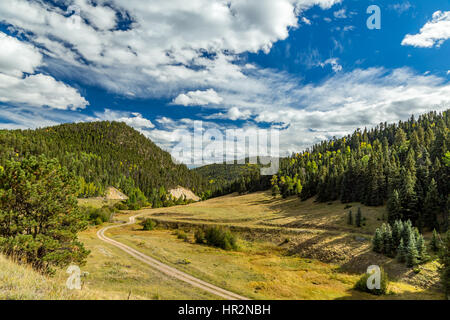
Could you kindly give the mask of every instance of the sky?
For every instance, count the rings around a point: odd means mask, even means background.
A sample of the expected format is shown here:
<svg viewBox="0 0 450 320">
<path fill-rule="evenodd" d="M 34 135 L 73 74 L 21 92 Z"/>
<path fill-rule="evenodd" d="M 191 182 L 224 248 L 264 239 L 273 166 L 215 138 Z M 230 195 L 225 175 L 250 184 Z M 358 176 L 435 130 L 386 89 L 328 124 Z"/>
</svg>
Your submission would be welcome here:
<svg viewBox="0 0 450 320">
<path fill-rule="evenodd" d="M 65 0 L 61 1 L 27 0 L 0 1 L 0 128 L 10 129 L 46 127 L 62 123 L 107 120 L 123 121 L 141 132 L 164 149 L 170 151 L 201 122 L 203 130 L 278 130 L 280 155 L 301 151 L 315 143 L 350 133 L 357 128 L 371 128 L 382 122 L 393 122 L 434 110 L 448 110 L 450 103 L 450 0 L 417 1 L 405 0 L 216 0 Z M 380 8 L 380 29 L 369 29 L 367 22 L 374 12 L 367 9 L 374 4 Z M 200 151 L 193 158 L 203 159 Z"/>
</svg>

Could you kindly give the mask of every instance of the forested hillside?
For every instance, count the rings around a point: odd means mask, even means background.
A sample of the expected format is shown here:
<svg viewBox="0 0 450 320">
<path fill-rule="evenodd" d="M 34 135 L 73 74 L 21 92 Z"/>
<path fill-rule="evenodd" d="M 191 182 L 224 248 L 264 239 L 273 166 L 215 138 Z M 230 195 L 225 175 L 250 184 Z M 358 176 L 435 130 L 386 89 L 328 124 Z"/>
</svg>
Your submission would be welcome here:
<svg viewBox="0 0 450 320">
<path fill-rule="evenodd" d="M 193 169 L 197 173 L 203 177 L 208 181 L 210 190 L 208 195 L 213 196 L 218 196 L 234 192 L 239 192 L 239 193 L 260 191 L 270 189 L 270 177 L 265 177 L 260 175 L 261 166 L 258 164 L 250 164 L 247 158 L 246 160 L 246 164 L 212 164 Z"/>
<path fill-rule="evenodd" d="M 107 186 L 115 186 L 127 194 L 138 188 L 152 201 L 153 197 L 158 199 L 170 188 L 179 185 L 192 189 L 196 193 L 201 194 L 207 186 L 207 181 L 194 172 L 189 170 L 186 166 L 173 163 L 170 154 L 162 150 L 142 134 L 123 123 L 101 122 L 66 124 L 35 130 L 0 130 L 0 165 L 4 165 L 6 161 L 12 158 L 18 160 L 34 155 L 39 155 L 43 154 L 50 158 L 57 158 L 59 162 L 80 177 L 80 196 L 94 196 L 101 195 Z"/>
<path fill-rule="evenodd" d="M 298 194 L 303 200 L 315 196 L 322 202 L 340 199 L 344 203 L 357 201 L 372 206 L 388 204 L 388 219 L 391 223 L 398 219 L 410 220 L 420 228 L 447 230 L 449 223 L 450 155 L 449 148 L 449 112 L 441 113 L 431 112 L 416 119 L 412 116 L 408 121 L 395 124 L 382 123 L 374 129 L 357 130 L 352 134 L 345 137 L 322 142 L 303 152 L 281 160 L 279 175 L 272 177 L 273 193 L 280 193 L 284 196 Z"/>
</svg>

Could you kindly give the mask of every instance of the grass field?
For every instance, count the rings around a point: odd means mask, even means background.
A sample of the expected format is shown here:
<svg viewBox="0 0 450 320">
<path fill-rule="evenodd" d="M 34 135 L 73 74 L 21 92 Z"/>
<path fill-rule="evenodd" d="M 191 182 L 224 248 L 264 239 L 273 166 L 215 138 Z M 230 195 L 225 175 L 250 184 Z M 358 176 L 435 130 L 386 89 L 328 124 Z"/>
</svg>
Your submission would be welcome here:
<svg viewBox="0 0 450 320">
<path fill-rule="evenodd" d="M 193 235 L 189 234 L 189 242 L 177 238 L 173 231 L 165 230 L 142 231 L 135 226 L 127 226 L 124 230 L 114 229 L 110 232 L 109 236 L 161 261 L 209 282 L 253 299 L 287 299 L 291 300 L 304 299 L 374 299 L 374 296 L 356 291 L 351 288 L 358 279 L 359 275 L 342 272 L 338 265 L 321 262 L 317 260 L 302 258 L 297 255 L 287 255 L 285 248 L 266 241 L 246 241 L 242 239 L 239 243 L 240 247 L 238 251 L 227 251 L 193 243 Z M 393 282 L 390 287 L 391 294 L 379 299 L 432 299 L 441 298 L 440 294 L 434 291 L 427 290 L 403 283 Z"/>
<path fill-rule="evenodd" d="M 356 212 L 359 204 L 351 204 L 351 209 L 340 203 L 323 204 L 310 201 L 301 202 L 298 198 L 274 199 L 267 191 L 241 196 L 231 195 L 189 205 L 165 208 L 123 212 L 115 216 L 115 220 L 127 220 L 129 216 L 140 214 L 158 221 L 158 229 L 151 231 L 142 231 L 140 225 L 132 225 L 107 231 L 109 236 L 163 262 L 204 280 L 253 299 L 442 299 L 443 295 L 438 287 L 437 261 L 433 261 L 420 267 L 420 272 L 416 273 L 391 259 L 374 253 L 370 249 L 370 238 L 375 228 L 381 224 L 385 211 L 384 207 L 369 208 L 360 206 L 367 223 L 361 228 L 347 225 L 346 220 L 348 209 Z M 64 287 L 68 275 L 62 269 L 52 278 L 45 277 L 25 266 L 20 266 L 0 256 L 0 299 L 217 299 L 217 297 L 189 285 L 166 276 L 115 247 L 103 242 L 97 238 L 96 233 L 99 227 L 91 227 L 79 235 L 80 239 L 91 252 L 86 265 L 81 267 L 82 271 L 90 273 L 83 279 L 83 290 L 71 292 Z M 230 227 L 239 237 L 239 251 L 227 251 L 193 243 L 193 231 L 203 225 L 222 225 Z M 373 264 L 382 265 L 392 280 L 389 295 L 378 297 L 352 290 L 353 285 L 368 266 Z M 183 229 L 188 235 L 188 241 L 181 240 L 174 234 L 177 229 Z M 93 206 L 103 206 L 103 201 L 88 199 L 81 204 Z"/>
<path fill-rule="evenodd" d="M 267 191 L 242 196 L 230 195 L 186 206 L 135 211 L 159 222 L 160 229 L 148 232 L 140 231 L 137 225 L 111 230 L 110 236 L 164 262 L 205 280 L 252 298 L 261 299 L 365 299 L 374 297 L 351 290 L 353 285 L 370 264 L 382 265 L 394 281 L 390 287 L 393 294 L 382 298 L 397 299 L 442 299 L 442 295 L 438 290 L 437 262 L 431 262 L 423 266 L 418 274 L 389 258 L 373 253 L 370 249 L 370 235 L 382 223 L 385 207 L 372 208 L 361 206 L 366 223 L 362 228 L 347 225 L 346 220 L 348 210 L 342 203 L 322 204 L 309 200 L 301 203 L 298 198 L 274 199 Z M 228 226 L 240 235 L 240 251 L 230 252 L 193 243 L 192 234 L 196 227 L 213 224 Z M 191 240 L 187 242 L 177 239 L 173 232 L 177 227 L 189 233 Z M 360 204 L 350 204 L 354 213 Z"/>
</svg>

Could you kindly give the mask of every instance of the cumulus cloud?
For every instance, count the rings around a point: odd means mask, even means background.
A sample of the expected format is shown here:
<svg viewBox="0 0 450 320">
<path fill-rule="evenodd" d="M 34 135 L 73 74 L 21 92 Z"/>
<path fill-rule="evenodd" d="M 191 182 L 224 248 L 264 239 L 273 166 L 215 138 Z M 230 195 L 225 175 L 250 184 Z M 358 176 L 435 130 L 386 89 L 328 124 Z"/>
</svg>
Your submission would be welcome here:
<svg viewBox="0 0 450 320">
<path fill-rule="evenodd" d="M 290 29 L 299 27 L 298 18 L 305 10 L 315 5 L 328 8 L 342 0 L 256 0 L 244 1 L 240 0 L 222 1 L 200 0 L 187 2 L 183 0 L 157 0 L 145 3 L 139 0 L 122 0 L 96 1 L 96 6 L 85 0 L 66 0 L 63 4 L 79 6 L 79 15 L 68 16 L 67 12 L 49 2 L 17 0 L 0 3 L 0 20 L 11 25 L 18 31 L 29 31 L 28 40 L 40 46 L 51 59 L 46 62 L 50 70 L 56 74 L 79 79 L 89 84 L 102 86 L 114 92 L 137 97 L 174 97 L 186 91 L 213 88 L 220 94 L 220 90 L 232 83 L 247 81 L 246 69 L 239 64 L 239 54 L 246 52 L 268 52 L 276 41 L 287 39 Z"/>
<path fill-rule="evenodd" d="M 426 48 L 430 48 L 435 46 L 438 47 L 445 41 L 450 38 L 450 11 L 443 12 L 441 11 L 437 11 L 433 14 L 431 22 L 429 21 L 421 28 L 419 33 L 414 35 L 408 34 L 405 37 L 402 42 L 402 45 L 406 46 L 410 46 Z"/>
<path fill-rule="evenodd" d="M 57 80 L 50 76 L 39 73 L 34 74 L 37 68 L 42 65 L 42 56 L 38 49 L 31 45 L 18 40 L 0 31 L 0 74 L 0 102 L 15 105 L 20 104 L 39 107 L 44 106 L 48 106 L 55 109 L 82 109 L 89 103 L 75 89 Z"/>
<path fill-rule="evenodd" d="M 205 91 L 196 90 L 198 91 L 191 91 L 185 94 L 181 94 L 176 97 L 173 101 L 174 105 L 175 104 L 186 106 L 192 106 L 214 104 L 220 104 L 223 100 L 217 93 L 214 89 L 209 89 Z"/>
</svg>

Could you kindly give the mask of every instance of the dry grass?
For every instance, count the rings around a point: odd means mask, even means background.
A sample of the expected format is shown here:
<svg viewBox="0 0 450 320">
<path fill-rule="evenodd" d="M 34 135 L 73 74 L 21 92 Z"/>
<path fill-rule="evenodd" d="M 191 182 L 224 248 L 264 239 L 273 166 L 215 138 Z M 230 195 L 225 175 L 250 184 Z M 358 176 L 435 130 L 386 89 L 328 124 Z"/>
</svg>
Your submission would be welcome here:
<svg viewBox="0 0 450 320">
<path fill-rule="evenodd" d="M 254 299 L 319 299 L 437 299 L 441 298 L 440 293 L 433 290 L 419 288 L 405 283 L 393 282 L 390 288 L 392 294 L 382 297 L 378 297 L 352 290 L 353 285 L 359 279 L 359 274 L 354 274 L 343 272 L 339 265 L 321 262 L 317 260 L 302 258 L 297 255 L 287 255 L 287 250 L 282 246 L 276 245 L 268 241 L 239 241 L 240 249 L 236 251 L 227 251 L 202 245 L 194 244 L 192 232 L 188 232 L 190 240 L 188 243 L 182 240 L 178 239 L 175 232 L 168 230 L 141 231 L 135 226 L 129 226 L 122 229 L 112 229 L 109 236 L 161 261 L 193 275 L 227 289 Z"/>
<path fill-rule="evenodd" d="M 20 265 L 0 255 L 0 300 L 62 300 L 85 299 L 91 299 L 92 295 L 88 292 L 83 292 L 68 290 L 60 279 L 50 278 L 36 272 L 30 267 L 26 265 Z"/>
</svg>

